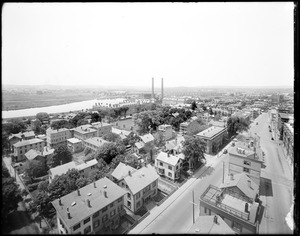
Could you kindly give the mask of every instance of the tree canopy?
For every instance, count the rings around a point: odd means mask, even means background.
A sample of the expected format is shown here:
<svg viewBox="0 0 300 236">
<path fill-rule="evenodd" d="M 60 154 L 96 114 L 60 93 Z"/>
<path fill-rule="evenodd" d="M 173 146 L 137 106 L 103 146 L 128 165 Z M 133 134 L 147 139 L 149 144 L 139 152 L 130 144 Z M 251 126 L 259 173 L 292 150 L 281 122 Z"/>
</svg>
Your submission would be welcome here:
<svg viewBox="0 0 300 236">
<path fill-rule="evenodd" d="M 50 167 L 48 168 L 53 168 L 59 165 L 67 163 L 71 161 L 72 161 L 73 157 L 72 154 L 65 145 L 60 145 L 56 150 L 55 148 L 54 155 L 50 158 L 48 159 L 47 164 Z"/>
<path fill-rule="evenodd" d="M 18 185 L 16 183 L 14 179 L 15 178 L 10 177 L 8 170 L 3 166 L 2 167 L 2 216 L 2 220 L 5 222 L 7 219 L 8 214 L 12 211 L 16 211 L 18 207 L 18 203 L 22 200 L 21 192 Z"/>
<path fill-rule="evenodd" d="M 126 150 L 125 146 L 121 143 L 104 143 L 96 153 L 96 158 L 99 162 L 99 159 L 103 159 L 107 164 L 110 164 L 113 159 L 114 158 L 119 154 L 124 154 Z"/>
<path fill-rule="evenodd" d="M 119 135 L 115 133 L 108 133 L 106 134 L 102 137 L 102 138 L 107 141 L 112 142 L 120 142 L 121 140 L 121 139 L 120 135 Z"/>
<path fill-rule="evenodd" d="M 190 170 L 192 169 L 200 163 L 200 161 L 205 160 L 205 156 L 204 155 L 206 147 L 206 145 L 201 138 L 197 137 L 190 136 L 186 136 L 185 139 L 185 141 L 183 143 L 183 151 L 182 151 L 185 156 L 187 162 L 188 160 L 189 164 L 189 168 Z"/>
<path fill-rule="evenodd" d="M 46 119 L 49 119 L 49 114 L 45 112 L 40 112 L 36 114 L 36 118 L 40 120 L 41 122 Z"/>
<path fill-rule="evenodd" d="M 191 108 L 194 112 L 197 107 L 196 101 L 193 101 L 191 105 Z"/>
<path fill-rule="evenodd" d="M 24 168 L 26 175 L 32 179 L 46 175 L 47 173 L 48 168 L 47 167 L 45 161 L 35 160 L 27 160 L 25 164 L 24 163 Z"/>
<path fill-rule="evenodd" d="M 227 128 L 229 136 L 230 137 L 231 137 L 239 132 L 246 131 L 248 131 L 249 127 L 249 124 L 244 118 L 236 116 L 232 116 L 228 118 L 227 123 Z"/>
</svg>

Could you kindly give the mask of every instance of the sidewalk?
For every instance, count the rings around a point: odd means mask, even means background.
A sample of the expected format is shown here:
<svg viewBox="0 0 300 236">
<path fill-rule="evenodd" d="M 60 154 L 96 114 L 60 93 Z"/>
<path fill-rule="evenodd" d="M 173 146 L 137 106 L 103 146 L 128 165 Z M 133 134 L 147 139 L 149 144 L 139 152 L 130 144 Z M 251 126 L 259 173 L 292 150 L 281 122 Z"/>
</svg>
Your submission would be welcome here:
<svg viewBox="0 0 300 236">
<path fill-rule="evenodd" d="M 206 165 L 201 168 L 184 184 L 176 191 L 164 202 L 158 207 L 154 208 L 150 211 L 150 215 L 147 217 L 140 223 L 134 228 L 130 231 L 129 230 L 128 234 L 139 234 L 150 224 L 163 212 L 179 197 L 197 180 L 197 178 L 207 171 L 210 167 L 214 167 L 220 160 L 222 158 L 218 158 L 216 154 L 216 156 L 212 156 L 208 155 Z"/>
</svg>

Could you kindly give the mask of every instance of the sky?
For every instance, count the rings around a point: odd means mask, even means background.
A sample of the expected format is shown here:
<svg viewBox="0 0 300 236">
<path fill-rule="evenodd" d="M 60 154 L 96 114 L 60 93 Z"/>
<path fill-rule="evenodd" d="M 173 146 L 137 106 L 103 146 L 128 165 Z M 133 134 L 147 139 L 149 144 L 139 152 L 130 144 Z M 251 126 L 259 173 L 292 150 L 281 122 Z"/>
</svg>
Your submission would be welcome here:
<svg viewBox="0 0 300 236">
<path fill-rule="evenodd" d="M 164 87 L 227 86 L 294 86 L 294 50 L 293 19 L 294 4 L 279 2 L 257 3 L 252 2 L 230 3 L 217 3 L 4 3 L 2 11 L 2 84 L 23 85 L 84 85 L 107 86 L 151 86 L 153 77 L 155 81 L 155 87 L 160 87 L 162 78 L 164 78 Z"/>
</svg>

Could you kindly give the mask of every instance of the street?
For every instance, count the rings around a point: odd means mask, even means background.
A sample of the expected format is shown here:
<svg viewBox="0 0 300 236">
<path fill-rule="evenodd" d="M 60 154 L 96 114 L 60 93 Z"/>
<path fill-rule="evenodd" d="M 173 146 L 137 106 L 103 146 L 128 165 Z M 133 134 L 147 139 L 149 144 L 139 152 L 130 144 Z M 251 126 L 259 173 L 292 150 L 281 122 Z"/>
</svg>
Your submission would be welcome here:
<svg viewBox="0 0 300 236">
<path fill-rule="evenodd" d="M 287 162 L 283 155 L 278 150 L 278 146 L 276 142 L 271 140 L 271 136 L 268 129 L 268 114 L 264 113 L 251 124 L 250 132 L 253 134 L 256 133 L 260 136 L 260 141 L 262 148 L 265 153 L 266 168 L 262 169 L 261 180 L 261 191 L 264 195 L 261 196 L 262 203 L 265 207 L 264 216 L 261 222 L 259 229 L 260 234 L 274 233 L 291 234 L 292 232 L 285 222 L 285 218 L 289 211 L 293 200 L 293 178 Z M 224 154 L 219 157 L 215 156 L 210 159 L 206 166 L 197 171 L 197 173 L 172 195 L 160 206 L 151 212 L 149 216 L 145 218 L 142 222 L 129 232 L 129 234 L 148 234 L 157 233 L 161 234 L 186 233 L 193 223 L 193 212 L 192 191 L 194 191 L 194 202 L 195 220 L 199 215 L 199 200 L 200 196 L 210 184 L 218 186 L 222 182 L 223 168 L 223 160 L 227 169 L 228 154 Z M 258 125 L 255 124 L 258 120 Z"/>
<path fill-rule="evenodd" d="M 261 234 L 291 234 L 293 233 L 286 223 L 285 218 L 288 213 L 293 202 L 293 176 L 291 170 L 279 144 L 275 141 L 271 140 L 271 134 L 268 127 L 269 123 L 268 114 L 264 113 L 257 118 L 258 125 L 252 124 L 251 130 L 252 134 L 256 133 L 260 136 L 261 146 L 265 154 L 265 162 L 266 168 L 262 169 L 261 178 L 261 199 L 265 208 L 264 216 L 260 225 L 259 232 Z M 267 190 L 263 188 L 269 188 Z"/>
</svg>

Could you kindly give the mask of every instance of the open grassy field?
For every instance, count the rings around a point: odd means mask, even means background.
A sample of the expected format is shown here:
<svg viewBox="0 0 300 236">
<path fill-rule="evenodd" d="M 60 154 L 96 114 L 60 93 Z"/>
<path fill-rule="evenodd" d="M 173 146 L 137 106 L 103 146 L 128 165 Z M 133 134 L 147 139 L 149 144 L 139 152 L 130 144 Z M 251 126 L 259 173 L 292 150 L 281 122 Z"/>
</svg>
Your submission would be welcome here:
<svg viewBox="0 0 300 236">
<path fill-rule="evenodd" d="M 95 99 L 95 95 L 91 93 L 81 93 L 79 94 L 75 92 L 70 92 L 66 93 L 58 93 L 36 94 L 2 94 L 2 110 L 15 110 L 31 108 L 42 107 L 57 105 L 67 104 L 69 103 L 78 102 Z"/>
</svg>

